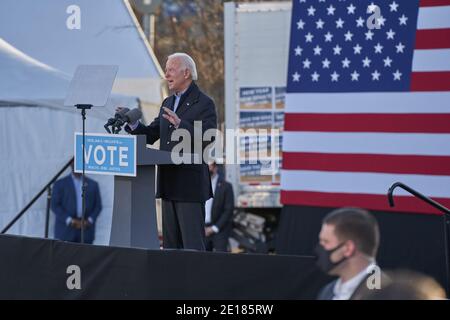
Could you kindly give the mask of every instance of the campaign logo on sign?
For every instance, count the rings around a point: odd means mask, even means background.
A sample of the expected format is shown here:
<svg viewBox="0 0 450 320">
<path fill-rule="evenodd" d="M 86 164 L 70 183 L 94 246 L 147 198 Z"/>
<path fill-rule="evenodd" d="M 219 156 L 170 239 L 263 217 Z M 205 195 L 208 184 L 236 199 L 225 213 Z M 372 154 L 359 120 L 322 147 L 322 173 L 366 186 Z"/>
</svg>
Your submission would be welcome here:
<svg viewBox="0 0 450 320">
<path fill-rule="evenodd" d="M 136 176 L 136 136 L 96 134 L 85 134 L 85 173 L 126 176 Z M 82 155 L 82 149 L 83 137 L 81 133 L 75 133 L 75 172 L 81 173 L 83 164 Z"/>
</svg>

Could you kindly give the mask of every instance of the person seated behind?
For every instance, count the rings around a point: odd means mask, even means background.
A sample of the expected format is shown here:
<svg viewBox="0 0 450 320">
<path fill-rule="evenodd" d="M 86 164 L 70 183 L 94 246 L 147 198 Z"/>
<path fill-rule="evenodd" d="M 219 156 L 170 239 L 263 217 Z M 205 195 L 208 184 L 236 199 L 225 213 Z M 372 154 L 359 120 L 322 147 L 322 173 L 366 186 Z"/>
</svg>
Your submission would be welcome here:
<svg viewBox="0 0 450 320">
<path fill-rule="evenodd" d="M 353 300 L 361 299 L 362 295 L 368 290 L 373 288 L 368 286 L 368 280 L 372 273 L 376 267 L 375 257 L 379 246 L 379 229 L 377 221 L 368 211 L 357 208 L 341 208 L 331 212 L 324 218 L 321 230 L 319 236 L 319 243 L 316 248 L 317 260 L 318 267 L 324 272 L 330 275 L 338 276 L 338 279 L 330 283 L 323 288 L 319 294 L 318 300 Z M 381 273 L 381 286 L 385 283 L 387 279 L 385 275 Z"/>
<path fill-rule="evenodd" d="M 81 243 L 82 211 L 82 174 L 74 172 L 74 165 L 72 161 L 71 165 L 72 173 L 65 177 L 56 181 L 53 187 L 53 191 L 51 199 L 51 207 L 56 216 L 54 232 L 55 238 L 60 240 Z M 102 208 L 101 199 L 98 183 L 91 179 L 85 177 L 86 191 L 86 210 L 84 224 L 84 243 L 92 244 L 95 237 L 95 222 Z"/>
<path fill-rule="evenodd" d="M 402 271 L 386 272 L 391 280 L 388 285 L 386 285 L 378 290 L 369 291 L 364 295 L 362 299 L 369 300 L 439 300 L 446 299 L 445 290 L 432 278 L 420 273 L 407 270 L 400 270 Z"/>
<path fill-rule="evenodd" d="M 209 165 L 213 194 L 213 198 L 208 200 L 205 204 L 205 225 L 206 247 L 206 251 L 217 251 L 226 252 L 228 249 L 228 241 L 232 226 L 232 218 L 234 207 L 234 195 L 232 185 L 226 181 L 223 177 L 219 175 L 217 164 L 214 162 Z"/>
</svg>

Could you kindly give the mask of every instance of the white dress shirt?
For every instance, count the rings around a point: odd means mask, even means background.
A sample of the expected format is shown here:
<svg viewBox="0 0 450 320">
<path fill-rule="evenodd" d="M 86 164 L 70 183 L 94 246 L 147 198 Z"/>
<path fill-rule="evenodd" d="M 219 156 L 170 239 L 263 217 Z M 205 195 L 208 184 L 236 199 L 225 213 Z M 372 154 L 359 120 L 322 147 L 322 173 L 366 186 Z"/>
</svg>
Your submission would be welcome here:
<svg viewBox="0 0 450 320">
<path fill-rule="evenodd" d="M 213 198 L 211 198 L 207 200 L 205 204 L 205 222 L 206 224 L 210 224 L 211 222 L 211 215 L 213 200 Z M 211 179 L 211 181 L 213 194 L 214 196 L 215 192 L 218 180 L 218 174 L 215 174 Z M 218 227 L 214 225 L 213 224 L 212 228 L 215 233 L 217 233 L 220 231 Z"/>
<path fill-rule="evenodd" d="M 177 109 L 182 95 L 186 90 L 181 93 L 176 93 L 175 96 L 175 100 L 173 108 L 173 110 L 175 113 Z"/>
<path fill-rule="evenodd" d="M 73 174 L 71 174 L 72 179 L 74 186 L 76 198 L 76 213 L 77 217 L 81 219 L 82 215 L 82 177 L 77 177 Z M 66 225 L 70 225 L 72 221 L 72 217 L 68 217 L 66 220 Z M 92 224 L 93 224 L 93 219 L 90 217 L 88 217 L 88 221 Z"/>
<path fill-rule="evenodd" d="M 347 281 L 343 283 L 340 278 L 339 278 L 334 287 L 333 291 L 334 295 L 333 300 L 349 300 L 355 291 L 361 283 L 370 273 L 374 265 L 375 264 L 370 264 L 370 265 L 352 278 Z"/>
<path fill-rule="evenodd" d="M 78 177 L 73 174 L 71 175 L 75 190 L 76 198 L 76 203 L 77 211 L 76 213 L 77 217 L 81 218 L 82 214 L 82 177 Z"/>
</svg>

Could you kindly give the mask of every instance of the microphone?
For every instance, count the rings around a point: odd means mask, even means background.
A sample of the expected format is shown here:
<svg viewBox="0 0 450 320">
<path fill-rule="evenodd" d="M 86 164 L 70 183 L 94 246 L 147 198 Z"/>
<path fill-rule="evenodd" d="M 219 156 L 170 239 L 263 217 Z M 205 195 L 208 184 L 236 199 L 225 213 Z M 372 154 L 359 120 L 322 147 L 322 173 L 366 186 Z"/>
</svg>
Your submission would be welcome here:
<svg viewBox="0 0 450 320">
<path fill-rule="evenodd" d="M 111 133 L 111 131 L 109 128 L 109 126 L 114 126 L 115 123 L 120 119 L 124 117 L 126 113 L 130 111 L 130 109 L 128 108 L 122 108 L 120 111 L 116 112 L 114 118 L 110 118 L 104 126 L 105 130 L 109 133 Z"/>
<path fill-rule="evenodd" d="M 142 111 L 137 108 L 136 108 L 127 112 L 124 116 L 117 120 L 113 126 L 113 132 L 116 134 L 120 132 L 122 128 L 123 125 L 127 123 L 133 123 L 139 120 L 142 116 Z"/>
<path fill-rule="evenodd" d="M 141 119 L 142 115 L 142 113 L 140 109 L 136 108 L 129 111 L 125 114 L 125 121 L 128 123 L 133 123 Z"/>
</svg>

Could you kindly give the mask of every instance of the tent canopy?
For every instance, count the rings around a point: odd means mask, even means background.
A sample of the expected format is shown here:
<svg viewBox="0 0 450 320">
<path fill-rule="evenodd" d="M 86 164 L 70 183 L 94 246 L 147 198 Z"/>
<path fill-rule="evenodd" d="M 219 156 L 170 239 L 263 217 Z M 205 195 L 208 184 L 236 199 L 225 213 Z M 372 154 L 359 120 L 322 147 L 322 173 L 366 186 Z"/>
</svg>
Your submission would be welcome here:
<svg viewBox="0 0 450 320">
<path fill-rule="evenodd" d="M 110 101 L 105 108 L 95 108 L 88 111 L 86 127 L 88 132 L 104 132 L 105 120 L 113 115 L 115 106 L 122 105 L 135 108 L 138 97 L 149 120 L 148 106 L 159 106 L 164 94 L 162 87 L 162 71 L 133 14 L 127 0 L 1 0 L 0 5 L 0 148 L 7 151 L 0 153 L 0 182 L 0 197 L 2 201 L 0 208 L 0 225 L 5 226 L 73 155 L 73 133 L 81 131 L 81 117 L 78 110 L 62 106 L 71 78 L 77 66 L 84 64 L 104 64 L 119 65 L 119 70 Z M 103 202 L 103 210 L 98 220 L 96 244 L 108 244 L 113 196 L 113 185 L 111 176 L 94 176 L 100 185 Z M 43 236 L 46 200 L 43 196 L 13 228 L 10 232 L 34 236 Z M 69 29 L 67 22 L 74 18 L 74 11 L 67 10 L 74 6 L 79 7 L 80 29 Z"/>
<path fill-rule="evenodd" d="M 1 0 L 0 5 L 0 37 L 13 46 L 26 54 L 43 63 L 67 74 L 72 75 L 79 64 L 104 64 L 119 65 L 119 70 L 114 89 L 116 93 L 138 96 L 142 102 L 148 104 L 159 105 L 163 97 L 162 84 L 162 71 L 132 11 L 127 0 L 38 0 Z M 75 12 L 67 9 L 72 6 L 79 6 L 80 29 L 70 29 L 69 26 Z"/>
<path fill-rule="evenodd" d="M 0 226 L 5 226 L 59 170 L 73 155 L 74 132 L 81 131 L 81 117 L 78 110 L 62 106 L 71 80 L 69 76 L 27 55 L 0 38 L 0 149 L 4 151 L 0 153 L 0 182 L 0 198 L 2 202 L 0 209 Z M 112 208 L 113 190 L 112 177 L 106 176 L 93 178 L 99 182 L 103 201 L 103 208 L 97 228 L 97 243 L 104 244 L 108 243 Z M 108 118 L 114 113 L 114 107 L 120 104 L 137 107 L 137 97 L 111 95 L 108 105 L 104 108 L 95 108 L 87 112 L 87 132 L 104 132 L 103 126 Z M 11 233 L 35 236 L 43 236 L 46 200 L 42 197 L 12 229 Z"/>
<path fill-rule="evenodd" d="M 0 39 L 0 64 L 1 68 L 0 79 L 0 100 L 14 102 L 27 100 L 30 102 L 45 99 L 59 99 L 66 90 L 70 77 L 49 66 L 34 59 L 17 49 L 1 38 Z"/>
<path fill-rule="evenodd" d="M 25 54 L 0 37 L 0 64 L 2 72 L 0 74 L 0 103 L 4 106 L 41 106 L 57 108 L 68 111 L 76 112 L 75 108 L 68 108 L 63 106 L 63 102 L 66 96 L 69 87 L 71 76 L 57 70 Z M 113 94 L 109 100 L 106 108 L 100 108 L 92 110 L 91 115 L 103 120 L 105 120 L 113 114 L 115 106 L 122 105 L 137 106 L 137 98 L 135 97 Z"/>
</svg>

